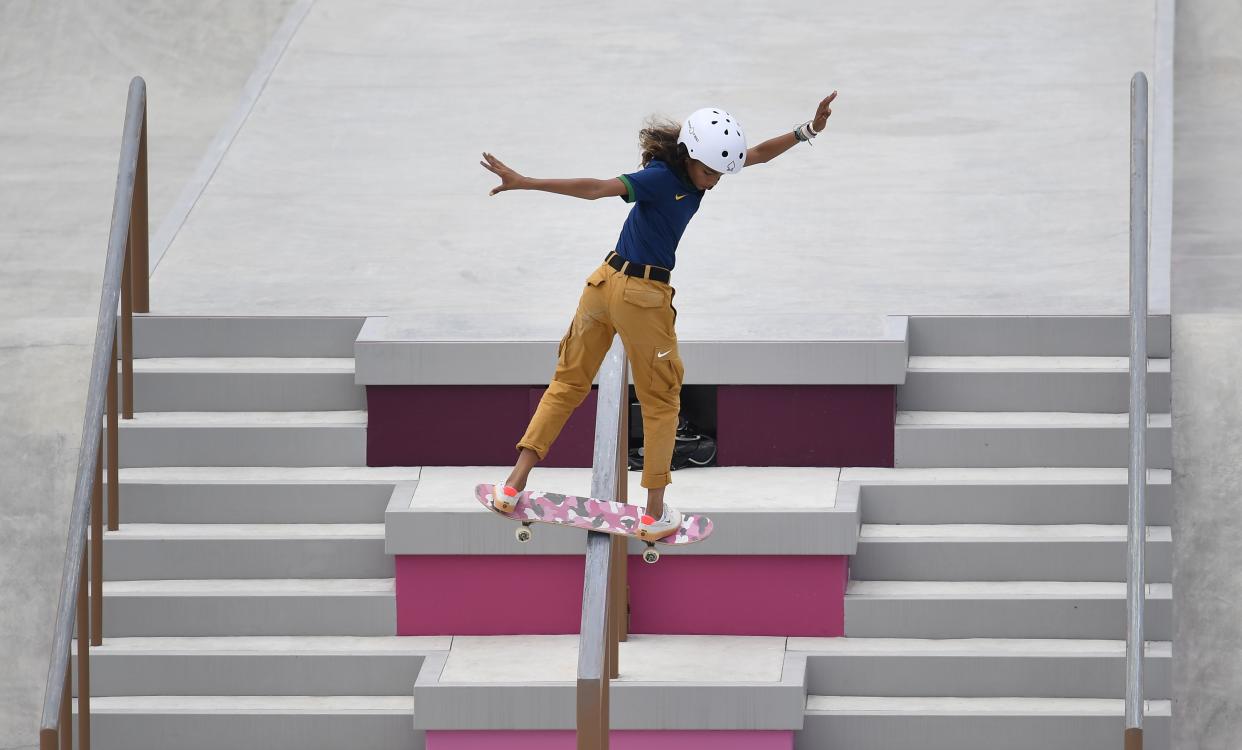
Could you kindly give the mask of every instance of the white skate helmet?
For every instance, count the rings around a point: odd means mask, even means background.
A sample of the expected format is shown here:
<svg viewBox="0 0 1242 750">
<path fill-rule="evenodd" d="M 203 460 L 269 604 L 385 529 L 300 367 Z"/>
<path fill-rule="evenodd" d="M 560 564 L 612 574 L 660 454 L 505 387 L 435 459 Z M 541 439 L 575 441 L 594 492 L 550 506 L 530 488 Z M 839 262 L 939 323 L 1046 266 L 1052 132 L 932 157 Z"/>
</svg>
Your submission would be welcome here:
<svg viewBox="0 0 1242 750">
<path fill-rule="evenodd" d="M 705 108 L 695 111 L 683 122 L 678 138 L 678 143 L 685 144 L 690 157 L 721 173 L 737 174 L 744 167 L 747 148 L 741 125 L 724 109 Z"/>
</svg>

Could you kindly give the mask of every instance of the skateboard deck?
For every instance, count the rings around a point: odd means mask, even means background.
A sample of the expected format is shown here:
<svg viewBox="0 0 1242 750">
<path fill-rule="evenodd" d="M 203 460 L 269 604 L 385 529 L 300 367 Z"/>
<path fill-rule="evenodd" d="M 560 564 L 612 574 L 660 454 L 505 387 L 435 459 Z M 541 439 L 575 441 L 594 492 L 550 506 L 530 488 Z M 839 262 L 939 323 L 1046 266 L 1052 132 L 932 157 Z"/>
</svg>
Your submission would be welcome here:
<svg viewBox="0 0 1242 750">
<path fill-rule="evenodd" d="M 713 529 L 712 521 L 704 515 L 684 514 L 682 524 L 675 533 L 653 541 L 639 536 L 638 531 L 641 517 L 645 511 L 641 507 L 613 501 L 548 492 L 526 490 L 519 493 L 514 510 L 506 514 L 493 506 L 493 484 L 478 484 L 475 490 L 475 498 L 484 506 L 493 512 L 524 524 L 517 532 L 519 541 L 527 541 L 531 538 L 529 528 L 534 522 L 576 527 L 586 530 L 631 537 L 647 543 L 675 545 L 695 543 L 709 536 Z"/>
</svg>

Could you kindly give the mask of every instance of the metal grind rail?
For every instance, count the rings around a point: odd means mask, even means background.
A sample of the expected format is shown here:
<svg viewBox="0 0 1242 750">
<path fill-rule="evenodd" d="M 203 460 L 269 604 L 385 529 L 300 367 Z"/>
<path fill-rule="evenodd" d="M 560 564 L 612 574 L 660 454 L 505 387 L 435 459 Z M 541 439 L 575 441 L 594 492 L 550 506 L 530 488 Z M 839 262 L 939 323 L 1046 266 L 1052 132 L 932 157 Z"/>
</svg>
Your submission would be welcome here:
<svg viewBox="0 0 1242 750">
<path fill-rule="evenodd" d="M 1130 332 L 1128 508 L 1127 627 L 1125 717 L 1124 750 L 1141 750 L 1144 702 L 1143 681 L 1145 589 L 1146 495 L 1147 475 L 1146 452 L 1146 434 L 1148 415 L 1146 384 L 1147 378 L 1148 206 L 1148 80 L 1140 71 L 1131 78 L 1130 219 Z"/>
<path fill-rule="evenodd" d="M 606 750 L 609 746 L 609 682 L 618 676 L 619 642 L 626 639 L 628 627 L 627 620 L 626 572 L 627 538 L 588 531 L 587 540 L 577 679 L 577 746 L 579 750 Z M 628 438 L 628 367 L 623 346 L 618 336 L 605 359 L 599 377 L 591 497 L 627 502 Z"/>
<path fill-rule="evenodd" d="M 52 641 L 52 649 L 39 735 L 39 750 L 68 750 L 73 747 L 71 666 L 70 651 L 76 623 L 78 643 L 78 746 L 86 750 L 90 745 L 89 648 L 102 644 L 103 520 L 103 423 L 107 407 L 108 530 L 119 528 L 119 491 L 117 375 L 118 339 L 121 347 L 123 418 L 133 419 L 133 312 L 149 312 L 146 111 L 146 84 L 139 76 L 130 83 L 101 296 L 64 565 Z M 88 524 L 90 529 L 89 564 L 87 558 Z"/>
</svg>

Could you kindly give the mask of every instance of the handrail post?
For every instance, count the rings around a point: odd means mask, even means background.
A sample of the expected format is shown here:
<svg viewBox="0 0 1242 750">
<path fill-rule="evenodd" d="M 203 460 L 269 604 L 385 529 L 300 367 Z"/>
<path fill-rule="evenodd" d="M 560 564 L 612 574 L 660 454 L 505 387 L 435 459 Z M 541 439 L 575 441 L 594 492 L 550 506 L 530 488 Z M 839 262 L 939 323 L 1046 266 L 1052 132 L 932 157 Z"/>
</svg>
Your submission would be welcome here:
<svg viewBox="0 0 1242 750">
<path fill-rule="evenodd" d="M 102 602 L 103 512 L 103 486 L 102 477 L 103 455 L 103 437 L 101 433 L 96 436 L 97 450 L 97 458 L 90 512 L 91 536 L 91 595 L 90 599 L 92 620 L 92 645 L 102 645 L 102 635 L 103 631 L 102 620 L 103 609 Z"/>
<path fill-rule="evenodd" d="M 116 531 L 119 527 L 119 435 L 117 393 L 117 354 L 116 325 L 114 320 L 113 343 L 107 385 L 107 436 L 108 452 L 107 456 L 108 476 L 108 509 L 107 522 L 108 530 Z"/>
<path fill-rule="evenodd" d="M 132 267 L 132 259 L 135 254 L 133 247 L 134 232 L 131 231 L 123 268 L 123 279 L 121 287 L 122 306 L 121 321 L 122 414 L 123 419 L 134 419 L 133 369 L 133 291 L 131 287 Z"/>
<path fill-rule="evenodd" d="M 1140 72 L 1133 76 L 1131 84 L 1130 260 L 1130 364 L 1128 498 L 1127 655 L 1124 747 L 1128 750 L 1142 750 L 1145 571 L 1146 522 L 1145 518 L 1147 401 L 1147 284 L 1148 229 L 1147 150 L 1148 88 L 1146 76 Z"/>
<path fill-rule="evenodd" d="M 90 750 L 90 688 L 89 665 L 89 648 L 91 632 L 89 620 L 87 550 L 84 546 L 82 553 L 83 556 L 78 591 L 77 613 L 78 645 L 78 745 L 81 750 Z"/>
<path fill-rule="evenodd" d="M 149 240 L 147 146 L 147 106 L 145 95 L 142 102 L 141 127 L 139 140 L 130 228 L 131 229 L 133 264 L 133 296 L 134 312 L 149 313 Z"/>
<path fill-rule="evenodd" d="M 71 686 L 71 659 L 67 659 L 63 683 L 63 697 L 60 709 L 59 731 L 60 750 L 72 750 L 72 744 L 73 732 L 71 720 L 72 713 L 71 700 L 72 693 Z"/>
</svg>

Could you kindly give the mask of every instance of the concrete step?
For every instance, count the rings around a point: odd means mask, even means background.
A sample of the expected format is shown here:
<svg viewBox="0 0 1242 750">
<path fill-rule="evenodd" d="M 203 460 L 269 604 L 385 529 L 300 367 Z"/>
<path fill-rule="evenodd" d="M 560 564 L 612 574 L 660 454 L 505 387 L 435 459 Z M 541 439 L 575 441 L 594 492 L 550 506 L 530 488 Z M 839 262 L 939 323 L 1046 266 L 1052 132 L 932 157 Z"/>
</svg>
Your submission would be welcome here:
<svg viewBox="0 0 1242 750">
<path fill-rule="evenodd" d="M 157 412 L 135 413 L 134 419 L 119 421 L 120 467 L 181 466 L 363 466 L 366 462 L 366 435 L 367 415 L 366 411 L 332 411 L 328 412 Z"/>
<path fill-rule="evenodd" d="M 393 635 L 396 631 L 394 579 L 267 579 L 104 581 L 104 632 L 111 637 L 165 636 L 346 635 L 364 636 Z"/>
<path fill-rule="evenodd" d="M 1128 520 L 1128 472 L 1126 468 L 1033 467 L 1015 468 L 843 468 L 840 480 L 862 483 L 860 506 L 863 523 L 891 524 L 986 523 L 1025 524 L 1126 524 Z M 1148 524 L 1155 526 L 1172 525 L 1171 471 L 1166 469 L 1149 469 L 1146 499 Z"/>
<path fill-rule="evenodd" d="M 423 736 L 413 728 L 413 695 L 383 696 L 135 696 L 91 698 L 91 747 L 95 750 L 219 750 L 226 748 L 277 750 L 407 750 L 423 747 Z"/>
<path fill-rule="evenodd" d="M 799 750 L 997 750 L 1112 750 L 1122 745 L 1125 707 L 1120 699 L 990 698 L 909 698 L 809 695 L 804 726 L 796 741 Z M 1146 750 L 1170 750 L 1171 700 L 1148 700 L 1146 706 L 1143 741 Z"/>
<path fill-rule="evenodd" d="M 912 316 L 909 320 L 909 354 L 916 356 L 1129 356 L 1130 326 L 1129 316 Z M 1169 315 L 1148 315 L 1148 357 L 1168 358 L 1171 350 L 1171 320 Z"/>
<path fill-rule="evenodd" d="M 1118 582 L 990 581 L 857 581 L 847 583 L 845 602 L 845 635 L 852 637 L 915 638 L 1058 638 L 1113 639 L 1125 637 L 1126 584 Z M 1153 583 L 1147 586 L 1144 634 L 1148 640 L 1171 640 L 1171 584 Z"/>
<path fill-rule="evenodd" d="M 990 411 L 1127 413 L 1129 408 L 1129 360 L 1124 357 L 944 357 L 915 356 L 909 358 L 906 382 L 897 388 L 897 409 L 913 411 Z M 1169 412 L 1171 408 L 1170 359 L 1155 359 L 1148 362 L 1148 407 L 1151 412 Z"/>
<path fill-rule="evenodd" d="M 245 579 L 392 578 L 394 574 L 393 558 L 384 552 L 385 524 L 137 524 L 121 523 L 117 531 L 104 531 L 105 576 L 106 580 Z"/>
<path fill-rule="evenodd" d="M 193 695 L 198 696 L 223 695 L 411 695 L 418 672 L 426 655 L 449 650 L 451 637 L 278 636 L 274 637 L 223 637 L 105 638 L 102 645 L 91 648 L 91 696 Z"/>
<path fill-rule="evenodd" d="M 1049 412 L 954 412 L 898 411 L 895 430 L 895 462 L 897 467 L 1029 467 L 1036 466 L 1123 467 L 1128 465 L 1128 414 L 1104 414 Z M 1147 448 L 1148 468 L 1171 468 L 1171 420 L 1169 414 L 1149 414 Z"/>
<path fill-rule="evenodd" d="M 611 727 L 615 730 L 675 731 L 680 730 L 793 731 L 801 725 L 805 706 L 805 657 L 787 654 L 783 637 L 655 635 L 637 633 L 619 645 L 619 677 L 611 682 Z M 575 727 L 574 709 L 580 638 L 576 633 L 567 635 L 455 636 L 449 653 L 429 656 L 413 689 L 418 709 L 415 726 L 430 731 L 484 731 L 494 729 L 571 730 Z M 513 742 L 523 748 L 573 747 L 573 736 L 556 741 Z M 645 747 L 641 735 L 622 744 L 634 748 Z M 708 747 L 701 738 L 686 742 L 699 749 Z M 673 747 L 672 738 L 655 743 L 660 747 Z M 474 747 L 465 741 L 459 748 Z"/>
<path fill-rule="evenodd" d="M 957 524 L 918 525 L 900 524 L 862 524 L 856 554 L 850 561 L 850 575 L 858 580 L 987 581 L 1126 581 L 1128 528 L 1123 525 L 1013 525 Z M 1147 527 L 1146 574 L 1149 582 L 1171 582 L 1172 532 L 1167 525 Z"/>
<path fill-rule="evenodd" d="M 278 523 L 366 523 L 382 521 L 395 484 L 418 481 L 422 467 L 211 467 L 137 467 L 120 469 L 122 523 L 230 523 L 251 524 Z"/>
<path fill-rule="evenodd" d="M 350 358 L 303 358 L 269 357 L 227 358 L 183 357 L 138 359 L 134 363 L 135 410 L 143 412 L 179 411 L 336 411 L 365 409 L 365 387 L 354 384 L 354 360 Z"/>
<path fill-rule="evenodd" d="M 134 357 L 140 358 L 213 357 L 276 357 L 353 358 L 354 343 L 366 317 L 258 317 L 174 316 L 138 313 L 134 318 Z"/>
<path fill-rule="evenodd" d="M 1054 698 L 1125 698 L 1125 640 L 1000 639 L 789 638 L 788 650 L 808 654 L 807 691 L 815 695 L 914 697 L 981 697 L 1012 696 Z M 1169 699 L 1171 688 L 1171 642 L 1147 642 L 1144 659 L 1145 696 L 1150 699 Z"/>
</svg>

